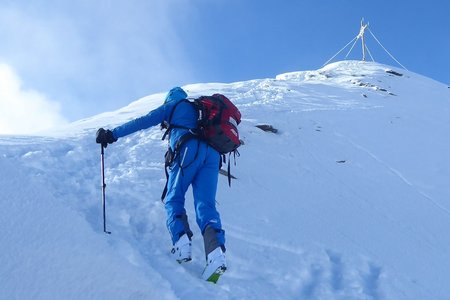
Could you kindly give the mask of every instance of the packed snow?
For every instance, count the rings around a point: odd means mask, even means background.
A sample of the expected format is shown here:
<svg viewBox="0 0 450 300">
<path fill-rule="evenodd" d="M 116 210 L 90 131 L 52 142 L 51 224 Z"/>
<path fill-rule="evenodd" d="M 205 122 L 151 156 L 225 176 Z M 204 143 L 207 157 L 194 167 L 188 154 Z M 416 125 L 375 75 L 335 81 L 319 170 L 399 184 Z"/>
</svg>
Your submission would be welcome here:
<svg viewBox="0 0 450 300">
<path fill-rule="evenodd" d="M 287 73 L 271 78 L 226 84 L 212 83 L 183 86 L 191 96 L 219 93 L 227 95 L 241 110 L 243 121 L 239 127 L 243 145 L 230 172 L 237 177 L 229 188 L 226 176 L 220 176 L 217 204 L 226 233 L 228 269 L 216 285 L 199 279 L 205 264 L 201 234 L 195 223 L 191 192 L 187 196 L 186 204 L 193 234 L 193 262 L 181 265 L 170 257 L 171 242 L 165 224 L 165 212 L 160 197 L 165 180 L 163 158 L 167 145 L 161 140 L 162 132 L 156 127 L 123 138 L 105 149 L 106 197 L 106 223 L 111 235 L 103 233 L 100 164 L 100 146 L 95 143 L 95 132 L 100 127 L 111 128 L 144 114 L 162 104 L 165 93 L 150 95 L 114 112 L 107 112 L 37 136 L 0 136 L 0 299 L 346 299 L 450 299 L 450 188 L 450 143 L 447 137 L 450 130 L 450 90 L 444 84 L 411 72 L 372 62 L 345 61 L 331 64 L 319 70 Z M 274 126 L 278 132 L 266 132 L 256 127 L 261 124 Z"/>
</svg>

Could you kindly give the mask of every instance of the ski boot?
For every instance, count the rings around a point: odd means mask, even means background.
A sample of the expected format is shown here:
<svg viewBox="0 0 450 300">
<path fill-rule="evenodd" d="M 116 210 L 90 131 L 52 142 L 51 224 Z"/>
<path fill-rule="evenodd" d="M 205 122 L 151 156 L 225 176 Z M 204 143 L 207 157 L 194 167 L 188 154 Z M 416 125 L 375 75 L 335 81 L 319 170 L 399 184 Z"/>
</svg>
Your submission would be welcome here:
<svg viewBox="0 0 450 300">
<path fill-rule="evenodd" d="M 226 262 L 225 255 L 221 247 L 217 247 L 217 248 L 207 255 L 207 264 L 204 270 L 202 275 L 202 279 L 211 282 L 216 283 L 222 274 L 226 271 L 227 267 Z"/>
<path fill-rule="evenodd" d="M 186 233 L 180 237 L 180 238 L 175 244 L 172 249 L 171 252 L 176 261 L 181 264 L 181 263 L 191 261 L 192 259 L 191 241 Z"/>
</svg>

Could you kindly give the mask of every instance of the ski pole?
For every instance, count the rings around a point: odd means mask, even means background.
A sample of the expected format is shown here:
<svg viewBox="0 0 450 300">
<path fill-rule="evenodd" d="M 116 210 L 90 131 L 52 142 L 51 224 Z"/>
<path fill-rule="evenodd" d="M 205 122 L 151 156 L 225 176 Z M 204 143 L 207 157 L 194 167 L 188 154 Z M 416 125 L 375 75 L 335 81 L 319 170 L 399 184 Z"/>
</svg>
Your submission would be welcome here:
<svg viewBox="0 0 450 300">
<path fill-rule="evenodd" d="M 106 187 L 104 171 L 104 147 L 102 143 L 101 145 L 101 167 L 102 187 L 102 199 L 103 219 L 103 229 L 106 234 L 111 234 L 111 232 L 106 230 L 106 206 L 105 191 Z"/>
</svg>

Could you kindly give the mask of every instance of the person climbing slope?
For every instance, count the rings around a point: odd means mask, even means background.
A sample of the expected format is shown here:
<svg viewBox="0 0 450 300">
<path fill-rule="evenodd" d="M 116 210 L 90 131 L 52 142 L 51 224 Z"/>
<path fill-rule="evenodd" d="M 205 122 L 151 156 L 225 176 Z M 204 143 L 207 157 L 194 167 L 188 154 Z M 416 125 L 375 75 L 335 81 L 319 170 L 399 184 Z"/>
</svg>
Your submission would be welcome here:
<svg viewBox="0 0 450 300">
<path fill-rule="evenodd" d="M 187 94 L 181 87 L 174 87 L 168 93 L 163 104 L 145 115 L 128 122 L 111 130 L 101 128 L 97 131 L 96 142 L 101 144 L 105 147 L 123 137 L 141 130 L 164 123 L 169 124 L 169 154 L 170 158 L 168 170 L 167 193 L 165 197 L 165 206 L 167 217 L 167 225 L 171 238 L 173 246 L 171 253 L 178 263 L 185 263 L 192 259 L 191 243 L 193 234 L 190 228 L 185 208 L 185 195 L 188 187 L 192 185 L 196 220 L 203 236 L 205 252 L 207 263 L 202 275 L 203 279 L 214 282 L 224 273 L 227 268 L 225 253 L 225 233 L 222 227 L 220 215 L 216 208 L 216 195 L 219 171 L 221 160 L 221 154 L 202 139 L 195 138 L 191 133 L 197 127 L 198 113 L 194 106 L 186 100 Z"/>
</svg>

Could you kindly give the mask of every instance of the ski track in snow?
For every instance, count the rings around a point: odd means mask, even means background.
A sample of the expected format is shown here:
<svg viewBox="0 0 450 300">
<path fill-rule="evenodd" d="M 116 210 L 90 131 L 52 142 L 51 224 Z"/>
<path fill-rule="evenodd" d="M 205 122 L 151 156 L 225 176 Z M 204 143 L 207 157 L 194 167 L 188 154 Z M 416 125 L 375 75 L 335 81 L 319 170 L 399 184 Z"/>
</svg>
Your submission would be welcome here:
<svg viewBox="0 0 450 300">
<path fill-rule="evenodd" d="M 413 190 L 428 200 L 441 210 L 448 214 L 450 217 L 450 211 L 445 207 L 441 205 L 429 196 L 425 194 L 425 193 L 421 191 L 411 182 L 398 170 L 389 165 L 380 159 L 374 154 L 370 152 L 370 151 L 359 145 L 358 145 L 351 141 L 349 141 L 352 145 L 366 153 L 380 164 L 387 168 L 389 170 L 398 177 L 402 181 Z"/>
<path fill-rule="evenodd" d="M 30 185 L 45 191 L 69 212 L 67 221 L 83 224 L 75 241 L 84 252 L 96 253 L 101 248 L 105 254 L 104 260 L 96 265 L 95 259 L 88 260 L 93 269 L 107 267 L 110 271 L 129 274 L 125 281 L 110 275 L 111 285 L 120 287 L 111 291 L 101 283 L 95 292 L 89 292 L 90 285 L 104 282 L 101 276 L 90 273 L 83 279 L 84 270 L 73 267 L 56 273 L 63 278 L 77 278 L 84 289 L 77 291 L 66 287 L 72 283 L 59 282 L 53 293 L 67 299 L 269 299 L 444 299 L 450 292 L 447 286 L 449 239 L 441 230 L 450 226 L 448 194 L 437 174 L 450 174 L 446 169 L 450 164 L 437 159 L 438 150 L 432 150 L 422 157 L 428 176 L 420 173 L 408 159 L 417 134 L 425 145 L 431 137 L 414 124 L 419 117 L 427 126 L 445 134 L 449 125 L 434 115 L 427 119 L 423 111 L 435 112 L 421 101 L 421 92 L 440 87 L 436 83 L 426 81 L 425 88 L 410 92 L 422 78 L 412 73 L 400 79 L 385 73 L 386 67 L 376 64 L 347 62 L 326 67 L 321 70 L 283 74 L 275 78 L 228 84 L 196 84 L 185 87 L 192 96 L 220 92 L 230 96 L 244 114 L 240 130 L 244 145 L 240 148 L 241 156 L 231 171 L 237 178 L 229 189 L 225 176 L 220 176 L 217 201 L 226 233 L 229 268 L 216 286 L 199 280 L 204 265 L 203 242 L 193 212 L 191 191 L 187 195 L 186 204 L 193 233 L 193 262 L 179 266 L 169 257 L 170 241 L 165 224 L 165 210 L 159 199 L 165 180 L 162 160 L 166 146 L 157 127 L 124 138 L 105 149 L 107 225 L 112 235 L 102 233 L 100 174 L 100 147 L 94 141 L 96 127 L 117 125 L 160 105 L 162 94 L 143 98 L 118 111 L 79 121 L 64 130 L 73 136 L 61 137 L 61 131 L 48 137 L 22 137 L 6 136 L 0 138 L 0 161 L 4 167 L 14 164 Z M 20 282 L 0 280 L 0 286 L 9 287 L 8 296 L 22 295 L 26 298 L 44 299 L 53 292 L 32 285 L 19 293 Z M 56 259 L 50 269 L 62 264 L 60 256 L 71 257 L 70 247 L 61 247 L 55 242 Z M 279 130 L 276 134 L 264 132 L 253 126 L 268 123 Z M 22 244 L 21 237 L 13 231 L 4 237 L 5 242 Z M 29 261 L 29 273 L 39 273 L 39 261 Z M 25 200 L 49 205 L 39 193 Z M 50 216 L 45 219 L 58 230 L 58 222 Z M 448 149 L 448 144 L 440 143 L 437 149 Z M 26 249 L 18 252 L 19 259 L 25 256 Z M 33 258 L 43 255 L 38 249 Z M 25 226 L 16 232 L 27 232 Z M 54 274 L 43 274 L 52 280 Z M 38 219 L 46 214 L 38 211 Z M 47 282 L 38 275 L 38 282 Z M 408 101 L 409 109 L 401 106 Z M 24 262 L 12 259 L 19 265 Z"/>
</svg>

